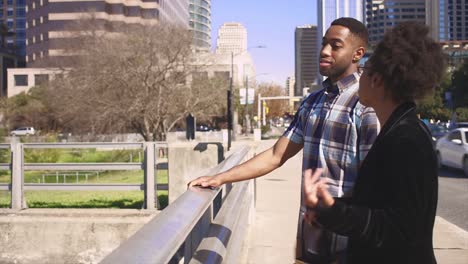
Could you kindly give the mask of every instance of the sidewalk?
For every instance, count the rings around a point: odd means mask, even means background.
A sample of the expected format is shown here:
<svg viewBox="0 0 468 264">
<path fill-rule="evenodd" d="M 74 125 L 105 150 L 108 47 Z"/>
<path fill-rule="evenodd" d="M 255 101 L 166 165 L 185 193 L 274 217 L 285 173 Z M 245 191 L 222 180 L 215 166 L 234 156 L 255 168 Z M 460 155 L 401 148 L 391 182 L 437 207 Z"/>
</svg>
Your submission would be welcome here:
<svg viewBox="0 0 468 264">
<path fill-rule="evenodd" d="M 302 157 L 302 151 L 284 164 L 281 168 L 267 175 L 256 180 L 257 191 L 255 219 L 251 228 L 249 239 L 249 251 L 247 259 L 247 263 L 271 263 L 275 264 L 294 263 L 297 221 L 300 197 L 300 184 Z M 440 217 L 437 217 L 434 232 L 434 247 L 437 259 L 439 264 L 468 264 L 468 233 Z M 262 141 L 259 147 L 258 152 L 268 148 L 274 144 L 275 140 Z"/>
</svg>

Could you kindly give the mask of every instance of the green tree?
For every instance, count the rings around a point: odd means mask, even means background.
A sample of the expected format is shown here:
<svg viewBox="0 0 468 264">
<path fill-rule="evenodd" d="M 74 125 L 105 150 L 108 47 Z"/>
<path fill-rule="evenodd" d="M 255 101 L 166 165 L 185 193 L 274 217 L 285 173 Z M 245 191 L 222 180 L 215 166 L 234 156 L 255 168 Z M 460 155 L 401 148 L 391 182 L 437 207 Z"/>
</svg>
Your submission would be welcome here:
<svg viewBox="0 0 468 264">
<path fill-rule="evenodd" d="M 451 90 L 455 108 L 462 107 L 468 107 L 468 60 L 465 60 L 463 64 L 457 69 L 453 72 L 452 85 Z"/>
<path fill-rule="evenodd" d="M 425 119 L 446 120 L 450 120 L 450 110 L 445 107 L 443 99 L 447 90 L 448 90 L 451 85 L 451 73 L 447 71 L 447 72 L 443 78 L 442 82 L 440 86 L 436 87 L 433 93 L 425 98 L 419 102 L 418 107 L 418 112 L 421 118 Z"/>
</svg>

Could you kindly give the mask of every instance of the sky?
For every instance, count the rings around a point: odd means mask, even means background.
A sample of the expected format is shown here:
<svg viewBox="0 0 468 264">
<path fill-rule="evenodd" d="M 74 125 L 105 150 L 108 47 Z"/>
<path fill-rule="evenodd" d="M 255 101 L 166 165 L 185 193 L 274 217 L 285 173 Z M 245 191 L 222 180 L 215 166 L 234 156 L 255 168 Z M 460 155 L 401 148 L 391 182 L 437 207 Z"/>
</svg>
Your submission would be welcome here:
<svg viewBox="0 0 468 264">
<path fill-rule="evenodd" d="M 317 25 L 317 4 L 316 0 L 293 0 L 287 1 L 281 0 L 211 0 L 211 7 L 212 35 L 212 48 L 216 49 L 216 40 L 218 30 L 223 23 L 230 22 L 238 22 L 242 24 L 246 27 L 248 36 L 248 47 L 263 45 L 267 47 L 261 49 L 255 48 L 249 49 L 256 68 L 256 74 L 262 74 L 256 78 L 258 82 L 273 82 L 278 84 L 284 86 L 288 76 L 294 76 L 294 34 L 296 26 L 301 26 L 309 24 Z"/>
</svg>

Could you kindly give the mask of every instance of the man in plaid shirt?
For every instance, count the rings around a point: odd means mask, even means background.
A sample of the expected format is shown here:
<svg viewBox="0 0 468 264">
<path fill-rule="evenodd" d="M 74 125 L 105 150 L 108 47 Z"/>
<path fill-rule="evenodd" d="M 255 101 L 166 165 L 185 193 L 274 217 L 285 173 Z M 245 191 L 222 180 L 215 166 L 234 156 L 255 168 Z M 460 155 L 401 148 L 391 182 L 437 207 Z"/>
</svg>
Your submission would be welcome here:
<svg viewBox="0 0 468 264">
<path fill-rule="evenodd" d="M 379 125 L 373 109 L 365 107 L 358 102 L 359 61 L 364 56 L 368 40 L 367 30 L 362 23 L 352 18 L 341 18 L 334 21 L 323 38 L 320 54 L 320 74 L 328 77 L 323 83 L 323 89 L 311 94 L 303 101 L 290 126 L 274 146 L 251 159 L 227 171 L 214 176 L 206 176 L 198 178 L 190 182 L 188 186 L 216 187 L 225 183 L 252 179 L 266 174 L 279 167 L 303 148 L 303 171 L 310 168 L 323 168 L 323 176 L 329 179 L 329 192 L 337 198 L 350 196 L 360 163 L 365 157 L 378 133 Z M 301 205 L 298 230 L 297 259 L 309 263 L 339 263 L 346 247 L 346 238 L 331 234 L 322 229 L 312 221 L 304 222 L 304 216 L 307 211 L 301 198 Z"/>
</svg>

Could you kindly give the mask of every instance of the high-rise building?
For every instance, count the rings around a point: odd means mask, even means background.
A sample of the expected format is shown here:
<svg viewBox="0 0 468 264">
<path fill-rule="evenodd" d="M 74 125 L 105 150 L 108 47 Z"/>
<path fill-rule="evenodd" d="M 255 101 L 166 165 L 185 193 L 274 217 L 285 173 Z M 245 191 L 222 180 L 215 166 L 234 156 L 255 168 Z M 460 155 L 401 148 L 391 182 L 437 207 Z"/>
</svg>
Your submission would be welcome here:
<svg viewBox="0 0 468 264">
<path fill-rule="evenodd" d="M 217 64 L 228 66 L 232 74 L 234 85 L 244 86 L 247 76 L 250 81 L 254 81 L 255 77 L 255 69 L 252 58 L 247 50 L 247 30 L 242 24 L 234 22 L 224 23 L 218 31 L 216 54 L 216 58 Z"/>
<path fill-rule="evenodd" d="M 439 19 L 439 39 L 442 41 L 464 41 L 468 40 L 468 0 L 438 0 L 439 4 L 438 7 L 439 11 L 438 15 Z"/>
<path fill-rule="evenodd" d="M 285 86 L 286 88 L 286 95 L 291 97 L 295 96 L 295 78 L 294 76 L 290 76 L 288 77 L 287 77 Z M 289 99 L 289 112 L 294 112 L 294 103 L 299 100 L 292 99 Z"/>
<path fill-rule="evenodd" d="M 193 36 L 195 46 L 200 48 L 209 50 L 211 47 L 211 0 L 190 0 L 189 10 L 190 14 L 190 26 Z"/>
<path fill-rule="evenodd" d="M 159 0 L 159 4 L 160 21 L 163 23 L 169 23 L 178 25 L 182 27 L 189 27 L 189 0 Z M 141 1 L 144 2 L 151 2 L 149 1 Z"/>
<path fill-rule="evenodd" d="M 57 66 L 55 62 L 60 62 L 62 66 L 69 56 L 65 51 L 68 39 L 71 35 L 69 29 L 76 26 L 76 22 L 84 17 L 92 15 L 96 20 L 95 24 L 102 25 L 102 28 L 110 30 L 117 30 L 119 25 L 126 24 L 148 24 L 161 22 L 180 23 L 188 27 L 188 0 L 175 1 L 173 0 L 162 1 L 134 0 L 130 1 L 124 0 L 115 0 L 111 1 L 103 0 L 88 1 L 76 0 L 56 0 L 52 1 L 36 0 L 32 0 L 27 2 L 26 59 L 28 67 L 52 67 Z"/>
<path fill-rule="evenodd" d="M 230 22 L 232 23 L 224 23 L 220 28 L 218 32 L 217 44 L 216 53 L 221 54 L 239 53 L 243 52 L 247 50 L 247 30 L 242 24 L 238 23 Z"/>
<path fill-rule="evenodd" d="M 20 61 L 24 59 L 26 52 L 26 4 L 26 0 L 11 0 L 7 1 L 0 1 L 0 24 L 3 24 L 9 32 L 1 32 L 0 34 L 3 34 L 2 39 L 5 43 L 1 44 L 3 48 L 7 48 L 13 50 L 15 54 L 19 57 Z"/>
<path fill-rule="evenodd" d="M 369 44 L 374 45 L 380 41 L 387 30 L 404 21 L 411 21 L 426 24 L 426 0 L 366 0 L 366 22 L 369 33 Z"/>
<path fill-rule="evenodd" d="M 334 20 L 341 17 L 351 17 L 356 19 L 364 23 L 364 4 L 363 0 L 318 0 L 317 3 L 317 10 L 318 14 L 317 19 L 318 24 L 317 27 L 317 33 L 319 40 L 325 35 L 326 31 Z M 321 41 L 317 41 L 316 48 L 319 52 L 321 48 Z M 318 74 L 317 78 L 321 81 L 322 80 L 322 76 Z M 296 83 L 298 81 L 296 78 Z"/>
<path fill-rule="evenodd" d="M 364 22 L 364 14 L 363 1 L 355 0 L 323 0 L 321 1 L 317 1 L 318 7 L 317 9 L 318 13 L 318 35 L 322 37 L 325 33 L 328 28 L 335 19 L 342 17 L 351 17 L 363 22 Z"/>
<path fill-rule="evenodd" d="M 317 30 L 317 26 L 306 25 L 306 26 L 297 27 L 295 31 L 295 87 L 294 96 L 303 96 L 303 88 L 307 87 L 311 88 L 313 84 L 317 82 L 318 72 L 318 55 L 319 57 L 317 46 L 318 39 Z"/>
<path fill-rule="evenodd" d="M 444 51 L 448 55 L 449 61 L 449 65 L 452 69 L 463 63 L 468 57 L 468 0 L 437 0 L 437 4 L 434 4 L 435 13 L 438 15 L 434 17 L 434 20 L 438 22 L 438 37 Z"/>
</svg>

